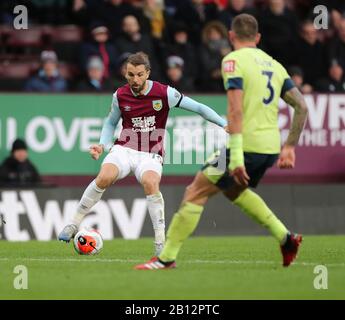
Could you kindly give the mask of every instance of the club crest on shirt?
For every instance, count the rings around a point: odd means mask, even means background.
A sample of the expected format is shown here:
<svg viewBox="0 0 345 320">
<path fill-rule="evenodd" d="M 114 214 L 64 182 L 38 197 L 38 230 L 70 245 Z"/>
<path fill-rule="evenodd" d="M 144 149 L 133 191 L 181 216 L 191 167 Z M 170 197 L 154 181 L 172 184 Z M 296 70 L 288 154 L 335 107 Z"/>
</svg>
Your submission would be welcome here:
<svg viewBox="0 0 345 320">
<path fill-rule="evenodd" d="M 162 100 L 153 100 L 152 103 L 153 109 L 156 111 L 160 111 L 162 108 L 163 107 Z"/>
</svg>

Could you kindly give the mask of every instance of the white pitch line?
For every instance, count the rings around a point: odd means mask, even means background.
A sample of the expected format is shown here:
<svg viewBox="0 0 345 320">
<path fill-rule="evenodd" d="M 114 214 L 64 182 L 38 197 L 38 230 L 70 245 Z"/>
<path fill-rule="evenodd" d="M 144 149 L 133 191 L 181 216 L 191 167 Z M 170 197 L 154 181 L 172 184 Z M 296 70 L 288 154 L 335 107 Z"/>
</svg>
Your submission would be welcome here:
<svg viewBox="0 0 345 320">
<path fill-rule="evenodd" d="M 112 263 L 116 262 L 121 263 L 128 263 L 126 262 L 132 263 L 141 262 L 141 260 L 137 260 L 115 259 L 108 259 L 94 258 L 89 259 L 65 258 L 0 258 L 0 261 L 9 261 L 14 260 L 27 261 L 31 261 L 52 262 L 99 262 Z"/>
<path fill-rule="evenodd" d="M 89 259 L 65 258 L 15 258 L 1 257 L 0 261 L 29 261 L 52 262 L 68 262 L 91 263 L 97 262 L 110 263 L 137 263 L 144 262 L 144 260 L 132 259 L 111 259 L 93 258 Z M 278 261 L 267 261 L 261 260 L 257 261 L 243 260 L 188 260 L 181 262 L 188 264 L 236 264 L 249 265 L 253 264 L 276 265 L 281 263 Z M 324 265 L 328 267 L 345 267 L 345 263 L 332 263 L 310 262 L 295 262 L 294 265 L 305 266 L 311 266 Z"/>
</svg>

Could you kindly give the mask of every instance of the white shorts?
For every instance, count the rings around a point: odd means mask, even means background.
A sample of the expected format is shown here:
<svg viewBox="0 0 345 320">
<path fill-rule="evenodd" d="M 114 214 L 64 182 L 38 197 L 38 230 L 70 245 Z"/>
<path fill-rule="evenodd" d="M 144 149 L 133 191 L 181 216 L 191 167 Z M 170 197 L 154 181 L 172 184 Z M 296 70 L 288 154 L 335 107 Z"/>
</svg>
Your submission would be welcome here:
<svg viewBox="0 0 345 320">
<path fill-rule="evenodd" d="M 110 150 L 108 154 L 103 161 L 102 164 L 110 163 L 115 165 L 118 167 L 119 173 L 117 180 L 122 179 L 127 176 L 132 171 L 139 183 L 141 183 L 143 173 L 150 170 L 155 172 L 161 176 L 162 170 L 163 159 L 160 155 L 152 153 L 138 151 L 136 150 L 119 145 L 114 145 Z"/>
</svg>

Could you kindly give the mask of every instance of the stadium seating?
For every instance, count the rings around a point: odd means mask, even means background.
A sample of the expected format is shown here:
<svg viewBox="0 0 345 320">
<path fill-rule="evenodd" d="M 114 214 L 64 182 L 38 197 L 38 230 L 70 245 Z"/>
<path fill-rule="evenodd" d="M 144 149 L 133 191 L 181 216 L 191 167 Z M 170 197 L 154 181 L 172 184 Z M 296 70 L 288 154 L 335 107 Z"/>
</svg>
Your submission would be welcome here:
<svg viewBox="0 0 345 320">
<path fill-rule="evenodd" d="M 26 78 L 30 76 L 34 70 L 36 70 L 39 66 L 39 62 L 35 61 L 30 61 L 32 62 L 22 62 L 10 63 L 6 62 L 0 64 L 0 77 L 9 78 Z"/>
<path fill-rule="evenodd" d="M 78 56 L 80 48 L 80 44 L 83 38 L 83 31 L 80 27 L 72 25 L 66 25 L 64 26 L 58 26 L 51 29 L 51 43 L 52 47 L 56 52 L 60 60 L 64 61 L 78 63 Z"/>
<path fill-rule="evenodd" d="M 52 41 L 55 43 L 72 42 L 78 42 L 82 41 L 84 33 L 83 34 L 83 29 L 77 26 L 73 25 L 66 25 L 62 26 L 58 26 L 54 28 L 51 28 Z"/>
<path fill-rule="evenodd" d="M 29 29 L 25 30 L 19 30 L 11 29 L 9 33 L 6 35 L 8 35 L 6 40 L 5 45 L 11 47 L 26 47 L 24 48 L 33 47 L 38 47 L 42 46 L 42 31 L 40 27 L 32 27 Z"/>
<path fill-rule="evenodd" d="M 72 80 L 74 77 L 79 75 L 79 71 L 77 66 L 73 64 L 67 63 L 60 63 L 59 66 L 59 71 L 63 78 L 64 78 L 67 80 Z"/>
<path fill-rule="evenodd" d="M 0 25 L 0 88 L 4 91 L 11 91 L 16 90 L 21 91 L 25 82 L 39 67 L 40 52 L 45 49 L 51 49 L 55 50 L 61 63 L 59 65 L 59 70 L 62 76 L 68 80 L 70 80 L 74 77 L 79 75 L 76 63 L 78 60 L 79 46 L 84 36 L 84 32 L 82 28 L 74 25 L 69 25 L 53 26 L 49 25 L 33 26 L 26 30 L 16 30 L 7 25 Z"/>
<path fill-rule="evenodd" d="M 6 60 L 1 60 L 0 67 L 0 86 L 3 91 L 21 91 L 27 79 L 38 69 L 39 65 L 39 61 L 17 61 L 13 62 Z"/>
</svg>

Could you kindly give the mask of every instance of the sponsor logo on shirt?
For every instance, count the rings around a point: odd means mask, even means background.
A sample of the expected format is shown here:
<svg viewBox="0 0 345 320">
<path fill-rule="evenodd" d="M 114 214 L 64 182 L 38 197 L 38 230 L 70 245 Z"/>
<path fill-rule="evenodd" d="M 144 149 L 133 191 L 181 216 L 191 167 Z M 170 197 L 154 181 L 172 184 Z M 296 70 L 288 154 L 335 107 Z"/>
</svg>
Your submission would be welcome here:
<svg viewBox="0 0 345 320">
<path fill-rule="evenodd" d="M 223 67 L 224 72 L 229 72 L 231 73 L 235 71 L 235 60 L 228 60 L 224 62 Z"/>
<path fill-rule="evenodd" d="M 124 109 L 124 111 L 130 111 L 131 109 L 131 107 L 129 106 L 125 106 Z"/>
<path fill-rule="evenodd" d="M 156 111 L 160 111 L 162 108 L 163 107 L 162 100 L 154 100 L 152 101 L 153 109 Z"/>
<path fill-rule="evenodd" d="M 132 130 L 135 132 L 150 132 L 156 129 L 155 125 L 156 123 L 155 116 L 149 116 L 147 117 L 139 117 L 131 118 L 133 126 Z"/>
</svg>

